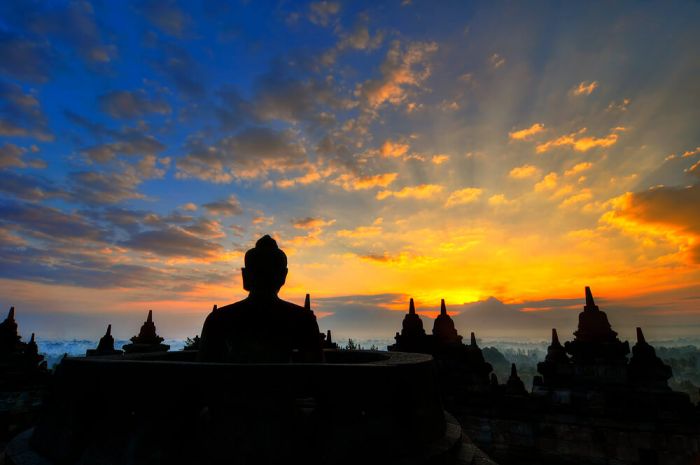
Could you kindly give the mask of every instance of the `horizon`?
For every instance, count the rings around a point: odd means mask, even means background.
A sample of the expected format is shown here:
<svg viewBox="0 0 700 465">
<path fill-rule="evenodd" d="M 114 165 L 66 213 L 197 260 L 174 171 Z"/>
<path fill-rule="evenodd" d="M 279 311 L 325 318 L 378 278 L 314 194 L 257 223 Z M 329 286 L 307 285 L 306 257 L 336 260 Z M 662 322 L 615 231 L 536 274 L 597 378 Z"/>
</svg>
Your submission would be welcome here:
<svg viewBox="0 0 700 465">
<path fill-rule="evenodd" d="M 575 329 L 587 285 L 623 340 L 634 341 L 634 328 L 642 326 L 649 341 L 700 336 L 700 115 L 699 4 L 679 1 L 666 4 L 540 2 L 538 6 L 492 2 L 335 2 L 207 2 L 197 6 L 172 0 L 131 2 L 4 2 L 0 15 L 0 313 L 14 305 L 22 336 L 35 332 L 39 339 L 99 338 L 109 322 L 121 340 L 135 335 L 150 308 L 161 336 L 175 340 L 196 335 L 213 304 L 221 306 L 245 297 L 240 276 L 244 253 L 263 233 L 272 235 L 289 257 L 289 278 L 279 296 L 300 305 L 308 292 L 322 331 L 363 340 L 394 337 L 412 297 L 428 331 L 443 297 L 462 337 L 548 339 L 553 326 L 565 340 Z"/>
</svg>

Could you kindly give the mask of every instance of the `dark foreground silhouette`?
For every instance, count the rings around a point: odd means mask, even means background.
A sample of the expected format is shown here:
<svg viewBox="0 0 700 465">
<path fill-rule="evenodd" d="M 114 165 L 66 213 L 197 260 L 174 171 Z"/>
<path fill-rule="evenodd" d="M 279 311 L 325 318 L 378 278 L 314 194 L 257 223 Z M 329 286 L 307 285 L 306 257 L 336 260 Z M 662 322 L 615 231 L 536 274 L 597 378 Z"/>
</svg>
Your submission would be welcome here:
<svg viewBox="0 0 700 465">
<path fill-rule="evenodd" d="M 268 234 L 258 240 L 254 248 L 247 251 L 245 258 L 245 266 L 242 270 L 243 286 L 250 293 L 246 299 L 212 311 L 205 321 L 202 331 L 199 357 L 201 361 L 222 362 L 320 362 L 323 358 L 318 325 L 312 311 L 278 298 L 278 292 L 285 282 L 288 271 L 286 255 Z"/>
</svg>

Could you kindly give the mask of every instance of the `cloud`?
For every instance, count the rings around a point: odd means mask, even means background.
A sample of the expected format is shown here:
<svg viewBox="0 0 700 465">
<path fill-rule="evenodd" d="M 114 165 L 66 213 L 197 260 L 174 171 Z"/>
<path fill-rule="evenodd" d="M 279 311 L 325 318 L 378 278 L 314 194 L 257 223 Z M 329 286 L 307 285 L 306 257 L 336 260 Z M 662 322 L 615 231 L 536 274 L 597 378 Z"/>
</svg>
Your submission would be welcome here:
<svg viewBox="0 0 700 465">
<path fill-rule="evenodd" d="M 307 229 L 305 230 L 313 229 L 317 229 L 329 226 L 335 223 L 335 220 L 325 220 L 321 218 L 309 217 L 297 219 L 292 220 L 292 224 L 295 228 L 300 229 Z"/>
<path fill-rule="evenodd" d="M 573 88 L 571 92 L 576 96 L 586 95 L 587 96 L 591 94 L 598 86 L 598 81 L 583 81 Z"/>
<path fill-rule="evenodd" d="M 112 160 L 121 154 L 130 156 L 139 155 L 153 155 L 161 152 L 165 150 L 165 146 L 151 135 L 145 134 L 137 130 L 128 130 L 124 132 L 115 134 L 116 141 L 114 141 L 85 148 L 80 152 L 93 162 L 104 163 Z"/>
<path fill-rule="evenodd" d="M 280 188 L 285 189 L 293 187 L 299 185 L 307 185 L 318 181 L 322 179 L 326 175 L 318 171 L 316 167 L 311 166 L 308 172 L 300 176 L 294 178 L 286 179 L 282 179 L 275 182 L 275 185 Z"/>
<path fill-rule="evenodd" d="M 202 206 L 212 214 L 224 216 L 231 216 L 243 214 L 243 210 L 236 196 L 232 194 L 228 198 L 204 204 Z"/>
<path fill-rule="evenodd" d="M 38 82 L 43 82 L 47 80 L 50 74 L 53 55 L 48 41 L 34 41 L 14 35 L 8 32 L 0 31 L 0 72 L 15 78 Z"/>
<path fill-rule="evenodd" d="M 580 129 L 582 130 L 536 145 L 536 153 L 544 153 L 556 147 L 563 147 L 567 146 L 572 147 L 575 151 L 584 152 L 588 151 L 594 148 L 600 147 L 605 148 L 614 145 L 618 140 L 618 134 L 614 131 L 603 137 L 599 138 L 587 136 L 581 136 L 586 132 L 586 128 Z"/>
<path fill-rule="evenodd" d="M 454 206 L 467 204 L 475 202 L 480 198 L 483 192 L 483 189 L 470 187 L 454 191 L 450 194 L 445 204 L 445 207 L 449 207 Z"/>
<path fill-rule="evenodd" d="M 221 223 L 215 220 L 204 218 L 198 218 L 192 223 L 181 227 L 186 231 L 201 237 L 210 238 L 221 238 L 227 236 L 223 230 Z"/>
<path fill-rule="evenodd" d="M 696 176 L 700 178 L 700 161 L 698 161 L 689 168 L 688 168 L 687 172 Z"/>
<path fill-rule="evenodd" d="M 62 240 L 71 242 L 80 240 L 99 241 L 105 237 L 105 232 L 76 213 L 66 213 L 58 209 L 37 204 L 33 204 L 4 201 L 0 203 L 0 224 L 20 227 L 25 234 L 38 238 L 54 241 Z"/>
<path fill-rule="evenodd" d="M 565 171 L 564 175 L 567 176 L 573 176 L 578 174 L 589 169 L 593 166 L 592 163 L 588 162 L 582 162 L 577 164 L 571 168 Z"/>
<path fill-rule="evenodd" d="M 685 151 L 682 155 L 682 158 L 685 158 L 694 156 L 700 154 L 700 146 L 693 149 Z"/>
<path fill-rule="evenodd" d="M 492 67 L 496 69 L 501 67 L 502 66 L 506 63 L 506 59 L 497 53 L 494 53 L 494 54 L 490 56 L 489 61 Z"/>
<path fill-rule="evenodd" d="M 340 50 L 346 49 L 365 50 L 373 50 L 379 47 L 383 41 L 384 35 L 381 31 L 372 36 L 369 30 L 367 17 L 363 15 L 360 21 L 356 23 L 351 33 L 343 36 L 337 48 Z"/>
<path fill-rule="evenodd" d="M 689 187 L 660 187 L 645 191 L 625 194 L 617 203 L 617 207 L 604 218 L 616 226 L 633 233 L 637 232 L 659 234 L 671 234 L 680 243 L 690 260 L 696 264 L 700 264 L 700 214 L 700 183 Z"/>
<path fill-rule="evenodd" d="M 327 1 L 323 1 L 313 2 L 309 4 L 308 19 L 313 23 L 324 27 L 328 26 L 332 18 L 340 12 L 340 2 Z"/>
<path fill-rule="evenodd" d="M 32 137 L 44 141 L 50 141 L 54 138 L 49 130 L 47 120 L 41 109 L 39 101 L 34 92 L 25 93 L 19 85 L 0 82 L 0 136 L 15 137 Z"/>
<path fill-rule="evenodd" d="M 407 87 L 421 87 L 424 82 L 431 74 L 431 68 L 428 62 L 428 57 L 439 49 L 435 42 L 412 42 L 403 51 L 399 41 L 394 41 L 391 46 L 384 61 L 380 67 L 381 77 L 377 79 L 369 80 L 358 86 L 356 90 L 356 95 L 360 96 L 370 107 L 375 108 L 385 103 L 397 105 L 403 102 L 407 95 Z"/>
<path fill-rule="evenodd" d="M 450 156 L 445 154 L 438 154 L 432 156 L 431 161 L 433 164 L 440 165 L 446 162 L 450 159 Z"/>
<path fill-rule="evenodd" d="M 191 21 L 190 17 L 179 7 L 175 1 L 167 0 L 149 0 L 140 4 L 139 8 L 146 18 L 156 27 L 163 32 L 174 37 L 183 38 L 190 25 Z"/>
<path fill-rule="evenodd" d="M 390 140 L 386 140 L 382 145 L 380 149 L 380 154 L 384 157 L 400 157 L 406 154 L 409 149 L 409 145 L 407 144 L 397 142 L 393 142 Z"/>
<path fill-rule="evenodd" d="M 514 204 L 514 201 L 509 199 L 503 194 L 496 194 L 490 197 L 489 197 L 488 201 L 489 205 L 496 207 L 500 207 Z"/>
<path fill-rule="evenodd" d="M 379 200 L 383 200 L 390 197 L 394 197 L 400 199 L 412 198 L 413 199 L 428 199 L 442 192 L 444 186 L 432 184 L 421 184 L 421 185 L 405 187 L 397 191 L 384 190 L 377 193 L 376 198 Z"/>
<path fill-rule="evenodd" d="M 196 211 L 198 207 L 197 206 L 196 204 L 192 202 L 188 202 L 180 206 L 179 208 L 185 211 Z"/>
<path fill-rule="evenodd" d="M 27 19 L 28 27 L 35 33 L 42 36 L 50 35 L 53 40 L 57 39 L 65 42 L 75 49 L 83 60 L 90 65 L 102 64 L 110 62 L 117 52 L 115 45 L 105 43 L 102 39 L 102 32 L 95 19 L 93 4 L 89 2 L 71 2 L 67 4 L 58 6 L 49 3 L 45 9 L 34 9 Z"/>
<path fill-rule="evenodd" d="M 130 91 L 123 90 L 119 91 L 112 91 L 102 95 L 97 99 L 103 111 L 114 118 L 123 119 L 130 119 L 140 117 L 151 113 L 166 114 L 170 114 L 171 108 L 167 102 L 148 96 L 144 90 Z"/>
<path fill-rule="evenodd" d="M 24 160 L 23 157 L 27 149 L 22 148 L 10 143 L 7 143 L 0 147 L 0 170 L 12 167 L 17 167 L 21 168 L 29 166 L 36 168 L 46 168 L 46 163 L 38 159 L 30 160 Z"/>
<path fill-rule="evenodd" d="M 131 199 L 140 199 L 146 197 L 137 191 L 138 186 L 146 179 L 155 179 L 163 177 L 165 171 L 162 166 L 165 161 L 157 159 L 154 155 L 146 155 L 137 164 L 122 164 L 119 171 L 83 171 L 71 172 L 68 176 L 71 198 L 75 201 L 92 205 L 110 203 L 115 203 Z"/>
<path fill-rule="evenodd" d="M 271 171 L 283 172 L 290 169 L 298 169 L 307 165 L 306 150 L 291 131 L 280 131 L 264 127 L 252 127 L 244 130 L 233 136 L 227 137 L 210 146 L 205 144 L 200 139 L 189 143 L 189 154 L 177 160 L 178 178 L 192 177 L 217 183 L 231 182 L 235 177 L 248 178 L 260 177 Z"/>
<path fill-rule="evenodd" d="M 294 66 L 275 63 L 270 71 L 258 77 L 254 83 L 254 96 L 243 110 L 248 111 L 261 120 L 280 120 L 290 122 L 309 122 L 315 125 L 325 125 L 335 122 L 334 109 L 346 109 L 354 105 L 347 100 L 338 97 L 328 82 L 309 77 L 305 71 Z M 296 74 L 304 73 L 304 78 L 299 78 Z"/>
<path fill-rule="evenodd" d="M 160 45 L 162 55 L 159 60 L 153 64 L 170 79 L 181 93 L 192 98 L 202 98 L 205 94 L 204 80 L 200 69 L 199 63 L 184 49 L 173 43 L 167 42 Z"/>
<path fill-rule="evenodd" d="M 26 200 L 35 201 L 50 198 L 69 198 L 68 193 L 50 180 L 40 176 L 20 174 L 9 171 L 0 170 L 0 191 L 14 197 Z"/>
<path fill-rule="evenodd" d="M 557 187 L 558 183 L 558 176 L 556 172 L 551 172 L 546 175 L 543 179 L 534 186 L 534 190 L 537 192 L 552 190 Z"/>
<path fill-rule="evenodd" d="M 560 208 L 566 208 L 570 207 L 575 206 L 581 203 L 590 201 L 594 197 L 589 189 L 584 189 L 578 193 L 568 197 L 562 201 L 559 205 Z"/>
<path fill-rule="evenodd" d="M 394 182 L 398 175 L 398 173 L 385 173 L 374 175 L 358 175 L 349 173 L 345 173 L 333 180 L 332 183 L 340 186 L 347 191 L 364 190 L 376 187 L 385 187 Z"/>
<path fill-rule="evenodd" d="M 509 132 L 509 138 L 515 140 L 529 140 L 535 135 L 544 131 L 545 128 L 543 124 L 539 123 L 535 123 L 528 128 L 523 129 L 511 132 Z"/>
<path fill-rule="evenodd" d="M 372 224 L 371 226 L 359 226 L 353 229 L 344 229 L 337 231 L 336 235 L 339 237 L 356 239 L 361 238 L 374 237 L 382 234 L 384 229 L 380 226 L 383 221 L 382 218 L 377 218 Z"/>
<path fill-rule="evenodd" d="M 127 240 L 121 243 L 121 245 L 129 248 L 167 257 L 200 258 L 212 258 L 223 252 L 223 247 L 216 243 L 199 237 L 179 227 L 168 227 L 168 228 L 146 231 L 133 235 Z"/>
<path fill-rule="evenodd" d="M 521 166 L 512 168 L 509 173 L 508 177 L 515 179 L 525 179 L 530 178 L 535 176 L 539 173 L 539 169 L 535 166 L 526 164 Z"/>
</svg>

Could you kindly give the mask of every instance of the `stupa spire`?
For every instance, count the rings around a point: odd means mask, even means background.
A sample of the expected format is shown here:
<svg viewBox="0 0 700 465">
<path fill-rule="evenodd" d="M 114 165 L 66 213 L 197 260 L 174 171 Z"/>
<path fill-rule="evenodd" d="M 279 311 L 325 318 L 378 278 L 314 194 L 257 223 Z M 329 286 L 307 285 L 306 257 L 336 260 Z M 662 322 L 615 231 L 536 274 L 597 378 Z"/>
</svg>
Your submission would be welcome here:
<svg viewBox="0 0 700 465">
<path fill-rule="evenodd" d="M 29 342 L 30 344 L 35 343 L 35 333 L 33 333 L 32 332 L 31 337 Z"/>
<path fill-rule="evenodd" d="M 518 377 L 516 364 L 514 363 L 512 363 L 511 366 L 511 371 L 510 376 L 513 377 Z"/>
<path fill-rule="evenodd" d="M 15 311 L 15 307 L 13 306 L 11 306 L 9 310 L 7 318 L 8 320 L 13 321 L 14 319 Z"/>
<path fill-rule="evenodd" d="M 441 304 L 440 315 L 447 315 L 446 307 L 444 299 L 441 299 Z"/>
<path fill-rule="evenodd" d="M 328 329 L 326 335 L 326 342 L 330 344 L 332 344 L 332 334 L 330 329 Z"/>
<path fill-rule="evenodd" d="M 218 305 L 216 304 L 214 304 L 212 310 L 212 312 L 216 312 L 218 309 Z"/>
<path fill-rule="evenodd" d="M 561 345 L 559 340 L 558 335 L 556 328 L 552 328 L 552 340 L 551 345 L 554 346 L 559 346 Z"/>
<path fill-rule="evenodd" d="M 148 323 L 152 323 L 153 319 L 153 312 L 154 311 L 150 310 L 149 311 L 146 322 Z"/>
<path fill-rule="evenodd" d="M 107 330 L 106 331 L 105 336 L 111 336 L 111 328 L 112 328 L 111 324 L 108 324 Z"/>
<path fill-rule="evenodd" d="M 642 328 L 638 327 L 637 326 L 636 331 L 637 343 L 642 344 L 646 343 L 646 341 L 644 335 L 642 331 Z"/>
<path fill-rule="evenodd" d="M 471 332 L 470 345 L 475 347 L 477 344 L 475 334 L 474 332 Z"/>
<path fill-rule="evenodd" d="M 310 311 L 311 309 L 310 299 L 310 295 L 308 292 L 305 297 L 304 309 Z"/>
<path fill-rule="evenodd" d="M 585 292 L 586 304 L 584 308 L 584 310 L 589 311 L 595 311 L 599 310 L 598 306 L 596 305 L 589 286 L 585 286 Z"/>
<path fill-rule="evenodd" d="M 409 314 L 414 315 L 415 315 L 416 311 L 415 312 L 415 307 L 413 298 L 410 298 L 409 307 Z"/>
</svg>

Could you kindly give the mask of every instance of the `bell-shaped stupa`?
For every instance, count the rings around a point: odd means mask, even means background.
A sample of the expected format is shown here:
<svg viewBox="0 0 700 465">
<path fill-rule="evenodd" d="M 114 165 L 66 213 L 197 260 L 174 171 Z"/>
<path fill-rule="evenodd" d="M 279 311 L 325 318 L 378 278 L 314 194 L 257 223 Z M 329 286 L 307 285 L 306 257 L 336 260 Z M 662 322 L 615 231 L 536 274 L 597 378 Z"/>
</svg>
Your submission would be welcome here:
<svg viewBox="0 0 700 465">
<path fill-rule="evenodd" d="M 164 339 L 157 334 L 155 325 L 153 321 L 153 317 L 152 310 L 149 310 L 147 319 L 141 327 L 139 334 L 131 338 L 131 344 L 127 344 L 123 346 L 123 350 L 127 353 L 160 352 L 164 352 L 169 350 L 170 346 L 162 343 Z"/>
</svg>

